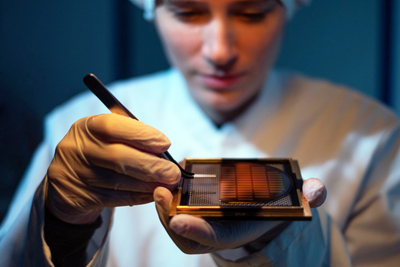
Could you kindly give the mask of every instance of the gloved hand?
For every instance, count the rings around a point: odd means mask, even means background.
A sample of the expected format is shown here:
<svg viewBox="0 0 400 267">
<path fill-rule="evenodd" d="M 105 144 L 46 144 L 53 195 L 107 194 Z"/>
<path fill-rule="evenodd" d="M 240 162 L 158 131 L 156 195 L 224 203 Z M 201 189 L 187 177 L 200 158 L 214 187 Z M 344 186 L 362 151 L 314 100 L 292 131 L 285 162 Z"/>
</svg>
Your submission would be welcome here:
<svg viewBox="0 0 400 267">
<path fill-rule="evenodd" d="M 181 176 L 179 168 L 174 164 L 155 155 L 166 151 L 170 145 L 168 138 L 157 130 L 139 121 L 116 114 L 105 114 L 96 116 L 91 116 L 81 119 L 74 123 L 67 134 L 58 145 L 53 159 L 47 173 L 47 182 L 46 207 L 58 218 L 69 223 L 82 224 L 94 222 L 104 207 L 110 207 L 141 204 L 153 201 L 153 190 L 160 185 L 173 190 Z"/>
<path fill-rule="evenodd" d="M 170 219 L 169 216 L 169 210 L 172 199 L 172 194 L 167 188 L 159 187 L 154 192 L 154 198 L 159 216 L 161 221 L 171 238 L 175 243 L 184 253 L 191 254 L 199 254 L 228 249 L 233 249 L 255 240 L 282 222 L 274 221 L 253 221 L 249 220 L 237 221 L 223 221 L 219 222 L 213 221 L 207 221 L 201 218 L 183 214 L 177 215 Z M 303 194 L 310 203 L 310 207 L 315 208 L 323 204 L 326 198 L 327 193 L 324 185 L 317 178 L 311 178 L 303 182 Z"/>
</svg>

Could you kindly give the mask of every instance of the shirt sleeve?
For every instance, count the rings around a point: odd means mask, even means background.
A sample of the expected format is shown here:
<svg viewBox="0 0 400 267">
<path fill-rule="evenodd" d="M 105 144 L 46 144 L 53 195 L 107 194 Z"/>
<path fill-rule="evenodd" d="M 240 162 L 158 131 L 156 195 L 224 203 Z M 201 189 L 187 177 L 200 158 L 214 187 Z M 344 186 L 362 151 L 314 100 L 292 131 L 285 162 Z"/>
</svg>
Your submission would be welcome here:
<svg viewBox="0 0 400 267">
<path fill-rule="evenodd" d="M 328 265 L 327 252 L 328 245 L 321 222 L 319 213 L 317 209 L 313 209 L 313 218 L 311 222 L 293 222 L 279 235 L 271 241 L 263 248 L 259 251 L 252 253 L 248 256 L 238 259 L 234 261 L 226 259 L 217 253 L 211 255 L 218 266 L 230 266 L 234 267 L 251 266 L 319 266 Z M 340 266 L 350 266 L 348 263 Z"/>
<path fill-rule="evenodd" d="M 49 147 L 46 142 L 42 142 L 35 151 L 32 159 L 15 193 L 7 214 L 2 223 L 0 230 L 0 266 L 23 266 L 23 256 L 25 249 L 28 222 L 30 213 L 33 195 L 36 189 L 45 175 L 46 170 L 50 161 L 50 156 Z"/>
<path fill-rule="evenodd" d="M 376 152 L 366 171 L 365 178 L 357 196 L 352 212 L 349 216 L 348 222 L 342 229 L 354 266 L 397 266 L 400 261 L 400 125 L 391 130 L 384 135 Z"/>
<path fill-rule="evenodd" d="M 45 217 L 44 194 L 46 190 L 47 181 L 45 178 L 39 186 L 34 196 L 30 215 L 26 240 L 26 246 L 24 255 L 25 261 L 25 265 L 38 266 L 53 266 L 52 257 L 50 249 L 45 238 L 44 229 Z M 85 240 L 86 253 L 84 261 L 89 262 L 87 266 L 105 266 L 107 258 L 108 248 L 107 244 L 108 240 L 108 235 L 111 225 L 112 209 L 104 209 L 101 215 L 102 222 L 100 227 L 95 229 L 93 234 L 89 241 Z M 82 246 L 81 242 L 77 241 L 77 246 Z"/>
<path fill-rule="evenodd" d="M 44 189 L 46 185 L 45 175 L 52 158 L 53 152 L 51 147 L 52 139 L 46 138 L 37 148 L 29 165 L 14 195 L 12 203 L 9 208 L 9 211 L 2 223 L 0 230 L 0 266 L 53 266 L 50 250 L 44 237 Z M 97 229 L 87 245 L 87 253 L 91 259 L 87 266 L 104 266 L 107 260 L 108 246 L 108 233 L 111 227 L 112 209 L 105 209 L 102 214 L 102 218 L 103 222 L 101 227 Z M 51 126 L 47 121 L 47 128 Z"/>
<path fill-rule="evenodd" d="M 215 252 L 212 256 L 218 266 L 365 266 L 397 266 L 400 261 L 400 132 L 400 126 L 395 126 L 383 135 L 368 166 L 353 203 L 348 203 L 353 207 L 347 217 L 347 222 L 343 227 L 339 227 L 328 213 L 323 208 L 313 209 L 313 218 L 311 222 L 293 222 L 279 235 L 258 251 L 234 261 L 226 259 Z"/>
</svg>

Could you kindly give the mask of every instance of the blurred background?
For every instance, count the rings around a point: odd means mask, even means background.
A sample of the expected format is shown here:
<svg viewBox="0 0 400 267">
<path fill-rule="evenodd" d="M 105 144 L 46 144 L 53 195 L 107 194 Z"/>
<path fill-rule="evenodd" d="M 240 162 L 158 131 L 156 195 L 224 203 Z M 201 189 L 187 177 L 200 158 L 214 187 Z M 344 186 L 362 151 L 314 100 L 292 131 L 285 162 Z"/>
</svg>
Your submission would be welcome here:
<svg viewBox="0 0 400 267">
<path fill-rule="evenodd" d="M 48 112 L 74 95 L 86 89 L 82 81 L 85 74 L 93 72 L 105 83 L 129 77 L 142 75 L 169 68 L 153 25 L 142 19 L 142 12 L 126 0 L 85 0 L 54 1 L 0 0 L 0 172 L 0 222 L 3 217 L 16 187 L 42 134 L 42 120 Z M 281 54 L 277 64 L 279 68 L 291 69 L 310 76 L 323 78 L 351 87 L 384 103 L 400 114 L 400 74 L 400 52 L 400 0 L 314 0 L 310 6 L 302 9 L 288 25 Z"/>
</svg>

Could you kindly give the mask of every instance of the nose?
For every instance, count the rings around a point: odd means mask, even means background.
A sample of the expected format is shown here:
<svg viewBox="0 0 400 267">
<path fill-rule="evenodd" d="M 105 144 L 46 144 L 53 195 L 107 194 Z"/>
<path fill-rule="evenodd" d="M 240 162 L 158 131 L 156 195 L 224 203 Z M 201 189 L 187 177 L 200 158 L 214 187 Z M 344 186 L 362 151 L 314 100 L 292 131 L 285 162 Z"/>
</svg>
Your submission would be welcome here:
<svg viewBox="0 0 400 267">
<path fill-rule="evenodd" d="M 202 49 L 202 55 L 207 62 L 217 69 L 226 70 L 230 68 L 234 65 L 238 58 L 237 49 L 235 42 L 235 37 L 234 26 L 230 25 L 229 21 L 222 19 L 215 19 L 210 22 L 206 27 L 204 31 Z"/>
</svg>

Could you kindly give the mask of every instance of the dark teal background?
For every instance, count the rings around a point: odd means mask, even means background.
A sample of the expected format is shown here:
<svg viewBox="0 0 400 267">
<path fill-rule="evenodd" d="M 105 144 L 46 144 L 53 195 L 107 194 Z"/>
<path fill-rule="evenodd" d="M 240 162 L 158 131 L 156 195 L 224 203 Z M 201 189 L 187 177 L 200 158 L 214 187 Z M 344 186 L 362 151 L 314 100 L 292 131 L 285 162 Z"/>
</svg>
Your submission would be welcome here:
<svg viewBox="0 0 400 267">
<path fill-rule="evenodd" d="M 0 166 L 2 174 L 0 185 L 0 221 L 8 204 L 11 195 L 24 170 L 34 148 L 41 138 L 41 121 L 46 113 L 72 96 L 85 89 L 82 79 L 86 73 L 93 72 L 106 84 L 117 79 L 146 74 L 168 67 L 153 25 L 142 20 L 142 13 L 127 0 L 83 0 L 56 1 L 0 0 L 0 95 L 1 151 Z M 334 82 L 347 85 L 379 100 L 387 88 L 383 88 L 385 64 L 382 56 L 386 48 L 384 39 L 387 34 L 384 27 L 385 13 L 381 0 L 314 0 L 311 6 L 302 9 L 289 24 L 278 63 L 278 67 L 296 70 L 307 75 L 328 79 Z"/>
</svg>

